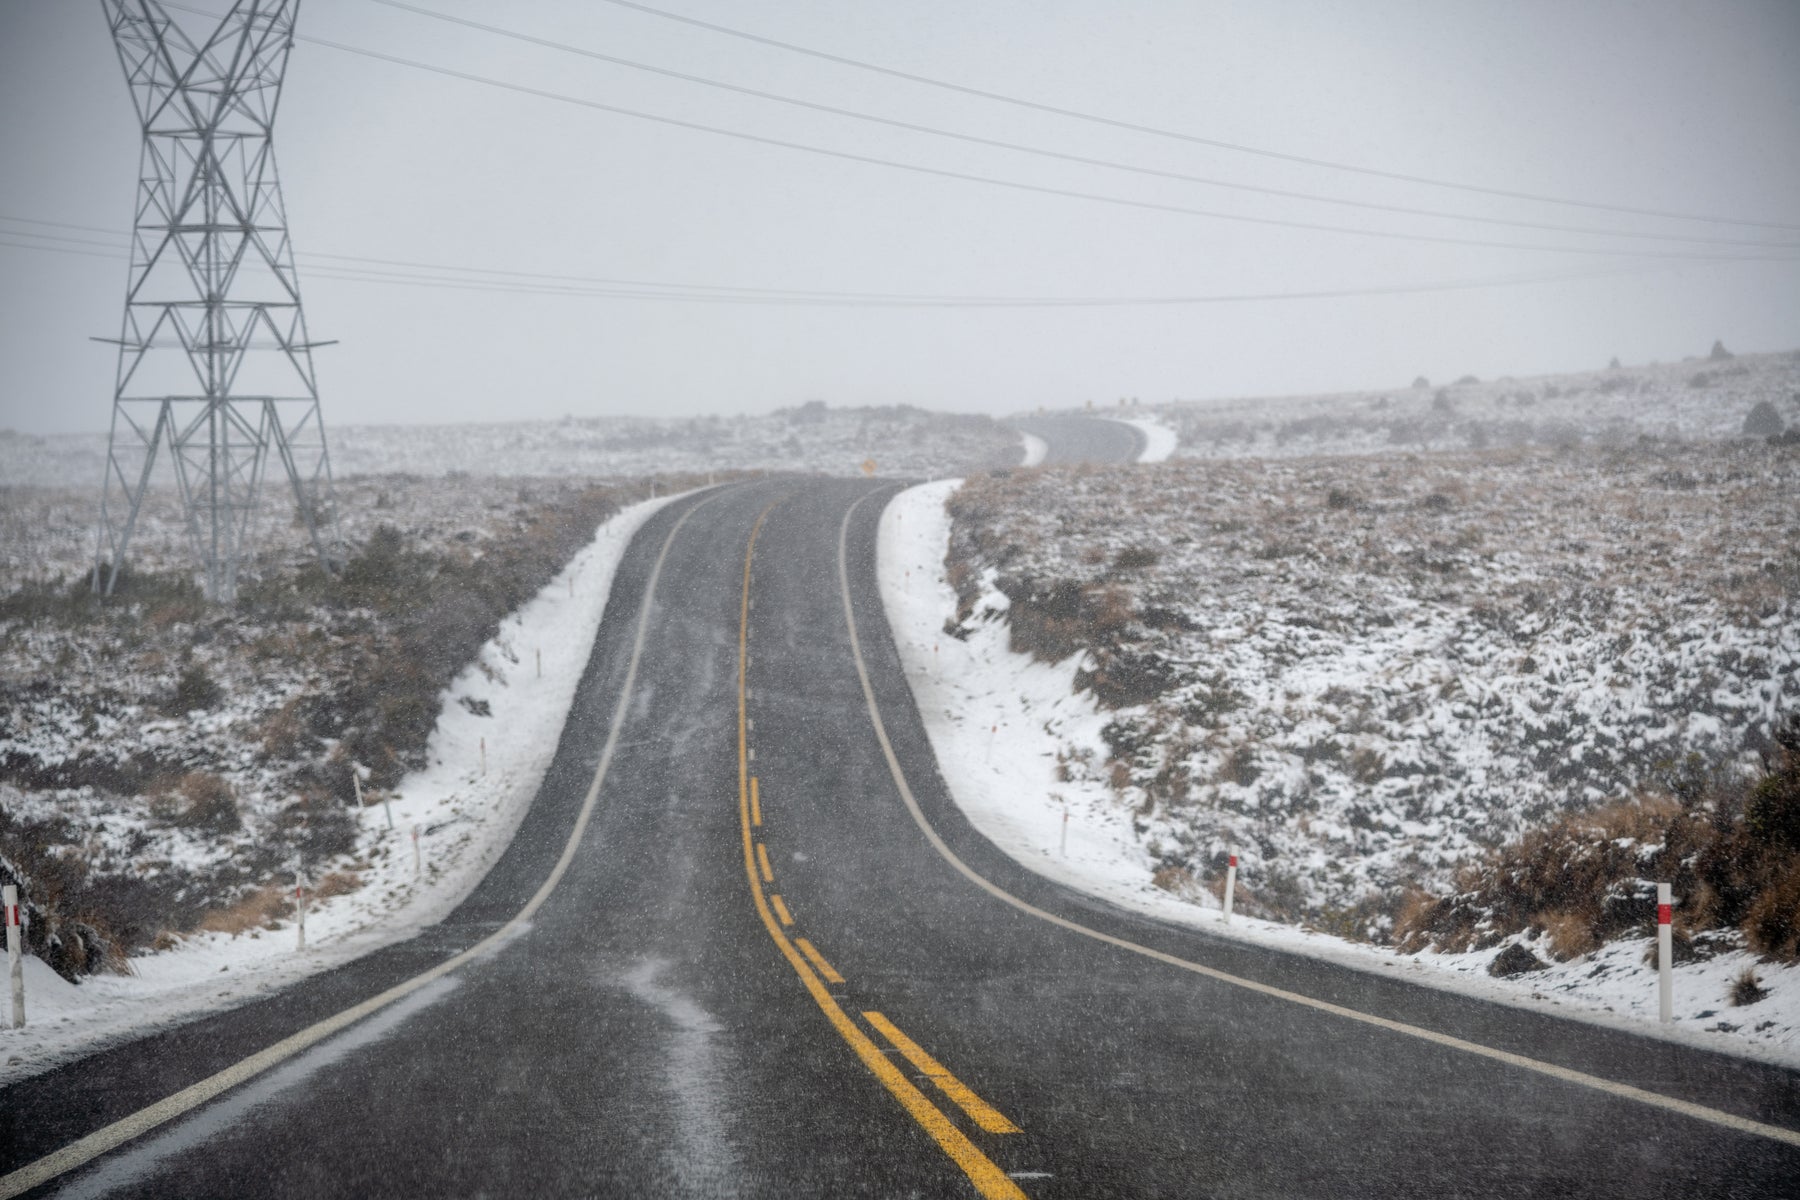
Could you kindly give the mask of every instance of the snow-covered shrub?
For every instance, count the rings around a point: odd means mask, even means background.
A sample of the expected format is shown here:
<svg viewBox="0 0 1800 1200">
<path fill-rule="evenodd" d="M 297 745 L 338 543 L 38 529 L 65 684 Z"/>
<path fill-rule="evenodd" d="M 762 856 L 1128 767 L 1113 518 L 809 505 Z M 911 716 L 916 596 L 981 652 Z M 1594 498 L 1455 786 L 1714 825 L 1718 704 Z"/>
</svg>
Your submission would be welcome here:
<svg viewBox="0 0 1800 1200">
<path fill-rule="evenodd" d="M 167 818 L 173 823 L 221 833 L 232 833 L 241 828 L 242 822 L 236 798 L 231 785 L 218 774 L 195 770 L 183 776 L 173 789 L 176 802 L 166 808 Z M 154 800 L 151 812 L 156 813 Z"/>
<path fill-rule="evenodd" d="M 171 716 L 178 716 L 198 711 L 210 709 L 217 705 L 223 697 L 223 692 L 202 664 L 194 663 L 183 669 L 177 681 L 171 697 L 166 707 Z"/>
<path fill-rule="evenodd" d="M 1757 437 L 1767 437 L 1781 434 L 1785 430 L 1785 425 L 1772 401 L 1765 399 L 1757 402 L 1745 416 L 1742 428 L 1743 435 Z"/>
</svg>

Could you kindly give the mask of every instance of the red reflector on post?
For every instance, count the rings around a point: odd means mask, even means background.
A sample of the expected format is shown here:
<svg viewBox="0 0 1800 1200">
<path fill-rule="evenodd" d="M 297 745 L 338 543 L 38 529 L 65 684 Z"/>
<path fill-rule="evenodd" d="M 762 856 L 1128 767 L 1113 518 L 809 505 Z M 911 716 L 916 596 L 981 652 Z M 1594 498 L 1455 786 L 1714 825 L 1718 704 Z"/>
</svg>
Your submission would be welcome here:
<svg viewBox="0 0 1800 1200">
<path fill-rule="evenodd" d="M 1238 857 L 1234 854 L 1229 856 L 1228 863 L 1229 867 L 1234 867 L 1238 866 Z"/>
<path fill-rule="evenodd" d="M 1668 925 L 1672 923 L 1672 905 L 1666 904 L 1662 904 L 1658 906 L 1658 921 L 1659 925 Z"/>
</svg>

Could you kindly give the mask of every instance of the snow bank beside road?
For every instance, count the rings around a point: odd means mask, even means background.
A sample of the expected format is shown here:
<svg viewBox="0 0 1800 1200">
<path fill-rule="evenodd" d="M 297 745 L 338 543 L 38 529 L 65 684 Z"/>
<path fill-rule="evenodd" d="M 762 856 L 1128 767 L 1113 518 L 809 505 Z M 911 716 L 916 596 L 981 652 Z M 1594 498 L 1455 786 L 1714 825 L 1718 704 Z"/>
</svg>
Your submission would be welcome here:
<svg viewBox="0 0 1800 1200">
<path fill-rule="evenodd" d="M 171 950 L 130 960 L 133 976 L 94 975 L 73 986 L 33 959 L 27 959 L 27 1029 L 0 1031 L 0 1086 L 109 1045 L 249 1000 L 398 940 L 442 919 L 475 888 L 507 846 L 542 783 L 598 632 L 618 563 L 632 538 L 651 516 L 678 496 L 636 503 L 615 515 L 536 597 L 512 615 L 445 692 L 429 747 L 430 765 L 405 777 L 386 807 L 378 801 L 363 809 L 355 859 L 365 864 L 359 889 L 308 905 L 305 953 L 297 953 L 294 926 L 189 936 Z M 423 874 L 415 874 L 412 835 L 418 827 Z"/>
<path fill-rule="evenodd" d="M 1641 965 L 1647 941 L 1622 941 L 1530 975 L 1500 981 L 1485 974 L 1494 952 L 1408 955 L 1291 926 L 1234 915 L 1231 926 L 1222 925 L 1217 900 L 1202 890 L 1181 897 L 1152 884 L 1154 862 L 1132 825 L 1131 814 L 1099 779 L 1059 780 L 1057 752 L 1064 745 L 1086 746 L 1105 756 L 1100 730 L 1110 718 L 1073 686 L 1080 655 L 1051 666 L 1009 649 L 1004 596 L 987 580 L 964 641 L 942 632 L 958 601 L 943 572 L 951 525 L 944 504 L 961 480 L 924 484 L 896 495 L 881 518 L 877 567 L 884 608 L 918 709 L 952 796 L 978 830 L 1029 870 L 1126 908 L 1221 935 L 1278 947 L 1369 972 L 1730 1053 L 1800 1067 L 1800 968 L 1757 963 L 1755 955 L 1740 950 L 1676 968 L 1676 1022 L 1667 1028 L 1656 1023 L 1655 973 Z M 1771 995 L 1749 1009 L 1732 1009 L 1723 1001 L 1732 977 L 1753 966 Z"/>
<path fill-rule="evenodd" d="M 1178 436 L 1175 430 L 1153 420 L 1141 419 L 1110 418 L 1137 429 L 1146 438 L 1146 448 L 1135 461 L 1142 463 L 1153 463 L 1165 461 L 1172 456 L 1177 446 Z"/>
</svg>

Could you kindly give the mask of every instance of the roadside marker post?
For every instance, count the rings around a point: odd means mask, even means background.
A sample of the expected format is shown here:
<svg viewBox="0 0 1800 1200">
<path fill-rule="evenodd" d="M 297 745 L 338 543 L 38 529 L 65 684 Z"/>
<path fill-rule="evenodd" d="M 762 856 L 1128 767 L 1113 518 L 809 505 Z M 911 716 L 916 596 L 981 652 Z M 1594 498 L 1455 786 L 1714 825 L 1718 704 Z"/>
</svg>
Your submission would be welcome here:
<svg viewBox="0 0 1800 1200">
<path fill-rule="evenodd" d="M 480 767 L 480 773 L 484 778 L 487 772 L 485 737 L 479 739 Z"/>
<path fill-rule="evenodd" d="M 415 876 L 422 876 L 422 854 L 420 846 L 420 826 L 415 823 L 412 830 L 412 840 L 415 862 Z"/>
<path fill-rule="evenodd" d="M 11 1027 L 17 1029 L 26 1025 L 22 956 L 23 952 L 21 918 L 17 886 L 5 884 L 3 892 L 6 946 L 9 965 L 11 1000 Z"/>
<path fill-rule="evenodd" d="M 536 663 L 536 677 L 541 679 L 542 675 L 542 667 L 541 648 L 536 648 L 534 651 Z"/>
<path fill-rule="evenodd" d="M 1238 866 L 1238 857 L 1232 849 L 1228 854 L 1228 861 L 1226 881 L 1222 903 L 1222 919 L 1223 923 L 1229 923 L 1232 916 L 1235 885 Z"/>
<path fill-rule="evenodd" d="M 297 951 L 304 951 L 306 947 L 305 930 L 306 907 L 307 903 L 306 897 L 305 878 L 303 872 L 297 871 L 295 877 L 296 924 L 297 930 Z"/>
<path fill-rule="evenodd" d="M 1659 1020 L 1664 1023 L 1672 1021 L 1672 885 L 1666 882 L 1657 884 L 1658 919 L 1657 944 L 1659 1003 Z"/>
</svg>

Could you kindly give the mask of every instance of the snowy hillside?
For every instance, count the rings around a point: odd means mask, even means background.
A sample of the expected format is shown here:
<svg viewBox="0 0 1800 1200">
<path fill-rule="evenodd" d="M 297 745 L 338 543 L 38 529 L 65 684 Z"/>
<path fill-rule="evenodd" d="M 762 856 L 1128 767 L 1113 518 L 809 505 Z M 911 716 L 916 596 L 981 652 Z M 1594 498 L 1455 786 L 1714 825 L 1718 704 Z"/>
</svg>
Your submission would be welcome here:
<svg viewBox="0 0 1800 1200">
<path fill-rule="evenodd" d="M 1756 442 L 1295 460 L 1163 464 L 1132 469 L 1024 469 L 971 479 L 952 499 L 950 577 L 962 599 L 951 633 L 1005 620 L 1013 648 L 1053 661 L 1080 658 L 1073 682 L 1109 715 L 1096 736 L 1064 745 L 1062 774 L 1110 786 L 1160 868 L 1207 877 L 1227 844 L 1240 846 L 1264 910 L 1378 937 L 1405 888 L 1447 889 L 1457 866 L 1559 811 L 1668 781 L 1691 761 L 1726 764 L 1768 747 L 1775 723 L 1800 704 L 1800 450 Z"/>
<path fill-rule="evenodd" d="M 683 419 L 615 417 L 462 425 L 367 426 L 338 423 L 327 414 L 333 469 L 338 478 L 367 474 L 623 477 L 733 470 L 801 471 L 843 475 L 858 473 L 865 459 L 874 461 L 876 474 L 887 477 L 931 477 L 1020 461 L 1020 437 L 987 417 L 936 413 L 908 406 L 844 409 L 813 403 L 768 414 Z M 103 434 L 33 436 L 0 429 L 0 484 L 94 489 L 103 477 L 108 438 Z"/>
<path fill-rule="evenodd" d="M 478 657 L 492 691 L 523 670 L 567 674 L 559 649 L 488 642 L 504 619 L 560 573 L 606 519 L 643 493 L 554 481 L 389 479 L 353 483 L 347 495 L 368 502 L 349 523 L 353 549 L 338 578 L 327 585 L 307 557 L 271 558 L 230 609 L 204 604 L 185 561 L 165 573 L 139 562 L 112 602 L 96 603 L 82 581 L 27 584 L 0 599 L 0 866 L 34 879 L 27 898 L 42 917 L 33 941 L 54 935 L 60 922 L 85 927 L 63 944 L 68 975 L 119 961 L 248 902 L 294 861 L 353 874 L 358 845 L 355 768 L 369 791 L 390 792 L 408 771 L 423 769 L 444 689 Z M 484 693 L 465 706 L 478 718 L 493 706 Z"/>
<path fill-rule="evenodd" d="M 1252 914 L 1268 911 L 1264 877 L 1246 861 L 1236 890 L 1237 914 L 1222 924 L 1220 859 L 1190 867 L 1170 864 L 1130 796 L 1121 794 L 1110 774 L 1077 766 L 1105 753 L 1105 730 L 1116 714 L 1076 687 L 1084 656 L 1049 664 L 1009 648 L 1009 623 L 998 618 L 967 621 L 956 638 L 944 630 L 945 615 L 959 607 L 944 564 L 953 526 L 944 504 L 959 481 L 942 481 L 904 491 L 883 513 L 879 554 L 883 606 L 940 770 L 957 803 L 977 829 L 1027 868 L 1123 907 L 1171 922 L 1507 1004 L 1538 1008 L 1721 1050 L 1800 1065 L 1800 964 L 1773 964 L 1735 938 L 1710 935 L 1704 953 L 1677 954 L 1672 1025 L 1657 1025 L 1655 977 L 1642 958 L 1649 940 L 1638 895 L 1589 892 L 1586 904 L 1632 924 L 1604 945 L 1568 946 L 1569 914 L 1551 915 L 1554 928 L 1492 937 L 1449 953 L 1412 953 L 1413 947 L 1371 942 L 1368 922 L 1385 903 L 1358 913 L 1315 913 L 1312 920 L 1269 920 Z M 1516 957 L 1520 947 L 1542 954 L 1537 968 L 1498 978 L 1490 970 L 1500 942 Z M 1654 844 L 1620 842 L 1589 858 L 1623 860 L 1628 874 L 1654 868 L 1631 860 L 1660 852 Z M 1572 891 L 1594 883 L 1592 864 L 1569 869 L 1549 858 L 1542 865 Z M 1693 872 L 1680 868 L 1683 924 L 1693 910 Z M 1456 915 L 1486 899 L 1480 890 L 1437 905 Z M 1695 849 L 1689 838 L 1674 853 L 1687 856 Z M 1591 853 L 1591 839 L 1570 848 Z M 994 592 L 987 607 L 1006 603 Z"/>
<path fill-rule="evenodd" d="M 1275 457 L 1467 449 L 1516 445 L 1617 444 L 1645 436 L 1667 439 L 1708 440 L 1742 436 L 1751 411 L 1766 402 L 1783 425 L 1800 425 L 1800 352 L 1698 360 L 1524 379 L 1424 381 L 1383 391 L 1165 404 L 1146 410 L 1179 433 L 1177 456 L 1202 458 Z"/>
</svg>

